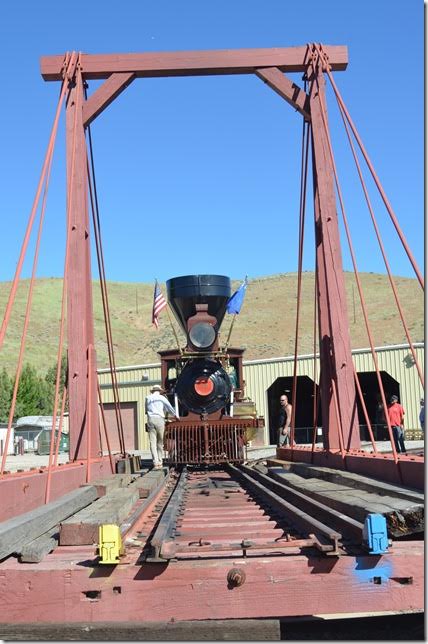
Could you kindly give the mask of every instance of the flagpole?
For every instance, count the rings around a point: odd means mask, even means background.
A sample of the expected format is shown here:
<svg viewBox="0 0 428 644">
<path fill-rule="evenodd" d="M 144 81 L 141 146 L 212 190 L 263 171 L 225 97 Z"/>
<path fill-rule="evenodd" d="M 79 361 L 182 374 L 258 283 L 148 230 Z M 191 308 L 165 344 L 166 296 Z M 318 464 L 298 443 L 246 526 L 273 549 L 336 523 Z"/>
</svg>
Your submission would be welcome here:
<svg viewBox="0 0 428 644">
<path fill-rule="evenodd" d="M 234 324 L 237 314 L 234 314 L 233 317 L 229 330 L 228 336 L 226 342 L 224 349 L 224 351 L 227 351 L 231 335 Z"/>
<path fill-rule="evenodd" d="M 170 324 L 172 328 L 177 344 L 178 349 L 180 353 L 181 356 L 182 354 L 182 350 L 180 346 L 179 340 L 174 326 L 173 325 L 169 310 L 169 303 L 167 304 L 166 310 Z"/>
<path fill-rule="evenodd" d="M 161 311 L 165 308 L 167 313 L 168 318 L 174 335 L 176 340 L 179 353 L 182 355 L 182 349 L 181 351 L 179 340 L 168 309 L 169 305 L 168 300 L 164 298 L 160 290 L 159 284 L 157 278 L 155 278 L 154 303 L 152 318 L 152 321 L 156 320 L 155 324 L 158 329 L 158 317 Z M 162 296 L 163 301 L 162 304 L 163 304 L 162 308 L 158 309 L 158 312 L 155 318 L 155 311 L 156 293 L 159 289 L 159 296 Z"/>
<path fill-rule="evenodd" d="M 227 310 L 228 314 L 233 312 L 228 310 L 230 305 L 233 301 L 234 307 L 233 319 L 230 326 L 228 335 L 224 349 L 224 351 L 227 351 L 232 331 L 235 321 L 237 315 L 240 311 L 245 293 L 248 283 L 248 279 L 246 275 L 244 280 L 238 289 L 232 296 L 228 301 Z"/>
</svg>

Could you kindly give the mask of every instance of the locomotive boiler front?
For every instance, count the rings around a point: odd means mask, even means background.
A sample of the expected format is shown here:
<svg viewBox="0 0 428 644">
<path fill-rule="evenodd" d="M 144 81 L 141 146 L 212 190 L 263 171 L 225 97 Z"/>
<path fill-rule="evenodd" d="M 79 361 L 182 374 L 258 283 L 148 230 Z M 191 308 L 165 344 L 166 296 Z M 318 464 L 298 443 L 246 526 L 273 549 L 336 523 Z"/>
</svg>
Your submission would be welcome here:
<svg viewBox="0 0 428 644">
<path fill-rule="evenodd" d="M 229 277 L 217 275 L 191 275 L 172 278 L 166 282 L 168 299 L 177 320 L 186 335 L 187 342 L 185 350 L 186 361 L 176 381 L 175 392 L 181 405 L 189 411 L 204 417 L 226 407 L 230 399 L 232 385 L 229 376 L 215 355 L 219 348 L 218 334 L 226 311 L 226 306 L 231 294 L 231 286 Z"/>
</svg>

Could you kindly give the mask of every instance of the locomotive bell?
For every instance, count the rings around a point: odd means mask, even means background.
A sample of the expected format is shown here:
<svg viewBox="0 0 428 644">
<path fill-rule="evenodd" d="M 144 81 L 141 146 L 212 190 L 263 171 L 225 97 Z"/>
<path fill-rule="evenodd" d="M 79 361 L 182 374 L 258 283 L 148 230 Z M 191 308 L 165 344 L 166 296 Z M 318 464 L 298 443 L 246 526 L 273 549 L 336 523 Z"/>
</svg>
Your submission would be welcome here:
<svg viewBox="0 0 428 644">
<path fill-rule="evenodd" d="M 217 347 L 218 341 L 218 332 L 224 317 L 228 300 L 231 294 L 231 287 L 230 278 L 218 275 L 191 275 L 172 278 L 166 282 L 168 300 L 174 312 L 175 317 L 186 334 L 189 348 L 198 351 L 206 351 Z"/>
</svg>

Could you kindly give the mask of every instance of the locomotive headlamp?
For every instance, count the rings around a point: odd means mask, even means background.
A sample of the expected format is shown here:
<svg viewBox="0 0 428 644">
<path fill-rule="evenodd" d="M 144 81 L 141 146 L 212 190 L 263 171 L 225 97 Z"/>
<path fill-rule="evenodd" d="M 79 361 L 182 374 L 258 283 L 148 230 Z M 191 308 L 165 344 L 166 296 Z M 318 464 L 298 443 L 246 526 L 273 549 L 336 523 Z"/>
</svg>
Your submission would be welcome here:
<svg viewBox="0 0 428 644">
<path fill-rule="evenodd" d="M 198 349 L 206 349 L 210 347 L 214 342 L 216 338 L 216 332 L 213 326 L 206 322 L 198 322 L 197 324 L 193 325 L 189 332 L 189 338 L 193 346 Z"/>
<path fill-rule="evenodd" d="M 229 376 L 218 361 L 201 358 L 197 358 L 188 362 L 184 367 L 177 381 L 175 391 L 180 401 L 188 410 L 198 414 L 212 413 L 226 406 L 230 398 L 232 387 Z"/>
<path fill-rule="evenodd" d="M 213 392 L 214 386 L 213 380 L 204 376 L 196 379 L 194 383 L 194 388 L 197 394 L 201 396 L 207 396 Z"/>
</svg>

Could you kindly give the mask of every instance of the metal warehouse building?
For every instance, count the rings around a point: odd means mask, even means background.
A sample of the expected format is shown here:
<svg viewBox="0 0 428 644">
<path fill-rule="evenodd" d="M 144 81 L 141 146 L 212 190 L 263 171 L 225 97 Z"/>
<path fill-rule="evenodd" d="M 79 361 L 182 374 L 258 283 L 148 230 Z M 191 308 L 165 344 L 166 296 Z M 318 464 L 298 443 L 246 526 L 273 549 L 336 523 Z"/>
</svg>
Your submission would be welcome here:
<svg viewBox="0 0 428 644">
<path fill-rule="evenodd" d="M 244 361 L 245 395 L 256 403 L 257 413 L 265 418 L 264 444 L 276 444 L 275 421 L 279 408 L 278 400 L 281 393 L 286 392 L 291 400 L 294 368 L 294 356 L 278 358 Z M 424 393 L 413 358 L 408 345 L 395 345 L 376 348 L 378 363 L 386 396 L 397 394 L 406 412 L 405 421 L 406 435 L 419 437 L 419 402 Z M 127 449 L 148 450 L 148 443 L 145 425 L 144 401 L 152 385 L 160 382 L 160 363 L 133 366 L 118 367 L 116 371 L 120 395 L 121 411 Z M 313 423 L 314 382 L 319 382 L 319 360 L 310 355 L 298 356 L 297 371 L 296 414 L 296 442 L 310 442 Z M 359 349 L 352 352 L 356 370 L 364 397 L 371 424 L 376 424 L 377 395 L 379 391 L 373 359 L 370 349 Z M 106 421 L 113 450 L 119 449 L 113 394 L 109 369 L 100 369 L 99 376 Z M 416 343 L 414 347 L 419 364 L 424 372 L 424 343 Z M 359 415 L 362 437 L 366 439 L 363 411 L 359 408 Z M 383 438 L 375 431 L 375 438 Z M 319 426 L 323 420 L 318 419 Z"/>
</svg>

